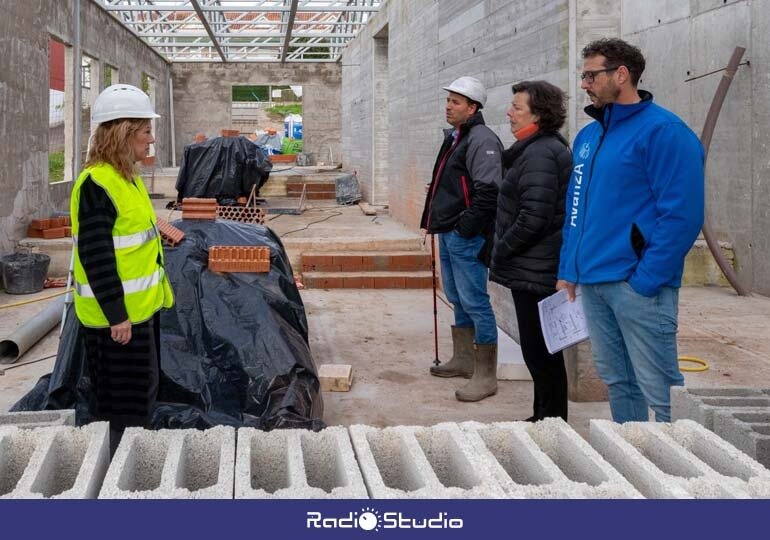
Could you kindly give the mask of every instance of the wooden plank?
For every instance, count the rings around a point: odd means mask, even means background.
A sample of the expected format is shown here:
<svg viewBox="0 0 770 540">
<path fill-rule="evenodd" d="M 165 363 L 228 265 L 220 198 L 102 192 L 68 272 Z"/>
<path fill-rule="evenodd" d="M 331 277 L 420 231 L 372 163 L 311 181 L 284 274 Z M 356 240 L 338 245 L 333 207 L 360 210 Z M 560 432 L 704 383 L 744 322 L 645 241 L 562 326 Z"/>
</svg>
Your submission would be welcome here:
<svg viewBox="0 0 770 540">
<path fill-rule="evenodd" d="M 359 202 L 359 207 L 365 215 L 369 216 L 373 216 L 376 215 L 376 209 L 372 207 L 369 203 L 365 202 Z"/>
<path fill-rule="evenodd" d="M 352 384 L 352 366 L 347 364 L 323 364 L 319 367 L 318 374 L 322 391 L 328 391 L 345 392 L 349 391 Z"/>
</svg>

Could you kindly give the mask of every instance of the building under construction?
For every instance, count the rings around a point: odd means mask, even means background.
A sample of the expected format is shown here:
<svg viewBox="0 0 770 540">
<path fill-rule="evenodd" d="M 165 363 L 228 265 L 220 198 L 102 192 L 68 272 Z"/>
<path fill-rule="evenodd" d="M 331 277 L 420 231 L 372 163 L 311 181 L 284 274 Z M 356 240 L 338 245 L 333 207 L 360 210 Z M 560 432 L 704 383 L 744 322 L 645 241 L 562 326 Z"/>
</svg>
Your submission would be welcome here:
<svg viewBox="0 0 770 540">
<path fill-rule="evenodd" d="M 770 498 L 770 235 L 770 11 L 766 0 L 647 2 L 626 0 L 127 0 L 10 0 L 0 3 L 0 187 L 0 253 L 5 281 L 0 302 L 0 498 Z M 590 122 L 582 49 L 600 38 L 620 38 L 642 50 L 647 63 L 638 85 L 687 124 L 706 148 L 704 229 L 687 254 L 679 297 L 677 346 L 685 386 L 671 390 L 672 423 L 614 423 L 606 385 L 596 370 L 590 339 L 564 349 L 570 418 L 525 422 L 536 398 L 523 354 L 511 290 L 494 282 L 487 283 L 498 332 L 495 394 L 471 404 L 454 398 L 467 379 L 431 377 L 430 366 L 445 364 L 453 355 L 454 308 L 444 289 L 436 243 L 421 232 L 421 219 L 444 136 L 446 88 L 460 77 L 476 77 L 486 90 L 483 118 L 506 149 L 515 142 L 510 123 L 511 85 L 542 79 L 564 91 L 567 115 L 560 133 L 570 144 Z M 152 119 L 154 142 L 139 167 L 165 242 L 166 265 L 178 303 L 162 320 L 160 392 L 151 429 L 129 428 L 111 458 L 107 424 L 91 421 L 82 336 L 70 300 L 73 247 L 70 197 L 94 136 L 93 107 L 102 90 L 120 83 L 143 90 L 159 117 Z M 136 463 L 152 463 L 155 476 L 135 473 Z"/>
</svg>

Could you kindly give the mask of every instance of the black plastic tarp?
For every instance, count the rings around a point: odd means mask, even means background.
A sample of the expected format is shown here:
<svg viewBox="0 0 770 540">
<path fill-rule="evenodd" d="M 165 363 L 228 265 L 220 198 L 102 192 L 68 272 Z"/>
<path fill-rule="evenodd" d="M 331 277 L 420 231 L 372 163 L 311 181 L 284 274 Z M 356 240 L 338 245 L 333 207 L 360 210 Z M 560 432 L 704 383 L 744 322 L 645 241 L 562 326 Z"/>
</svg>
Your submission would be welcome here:
<svg viewBox="0 0 770 540">
<path fill-rule="evenodd" d="M 308 343 L 308 330 L 304 307 L 282 244 L 276 235 L 266 227 L 221 220 L 213 221 L 179 221 L 172 223 L 185 232 L 185 239 L 177 248 L 166 248 L 166 268 L 176 295 L 175 307 L 161 313 L 161 377 L 158 402 L 153 415 L 152 426 L 156 428 L 205 428 L 220 424 L 268 429 L 289 427 L 321 430 L 323 408 L 320 386 Z M 17 403 L 12 410 L 32 410 L 76 408 L 78 425 L 90 422 L 93 398 L 85 356 L 85 341 L 77 319 L 72 312 L 68 315 L 53 373 L 40 379 L 36 387 Z M 271 268 L 268 274 L 210 272 L 207 267 L 208 248 L 215 245 L 268 245 L 271 253 Z"/>
<path fill-rule="evenodd" d="M 216 137 L 197 144 L 186 145 L 176 184 L 178 202 L 187 197 L 216 198 L 220 204 L 233 205 L 239 197 L 249 195 L 253 186 L 257 186 L 257 192 L 267 180 L 273 165 L 260 148 L 245 137 Z"/>
</svg>

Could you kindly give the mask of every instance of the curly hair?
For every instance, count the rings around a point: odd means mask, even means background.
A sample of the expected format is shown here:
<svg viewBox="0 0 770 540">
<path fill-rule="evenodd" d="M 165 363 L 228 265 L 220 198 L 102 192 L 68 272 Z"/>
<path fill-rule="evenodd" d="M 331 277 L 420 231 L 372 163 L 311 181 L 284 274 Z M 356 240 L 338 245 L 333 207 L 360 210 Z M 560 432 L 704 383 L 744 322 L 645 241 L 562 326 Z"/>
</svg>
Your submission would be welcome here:
<svg viewBox="0 0 770 540">
<path fill-rule="evenodd" d="M 623 40 L 615 38 L 607 38 L 594 41 L 588 44 L 582 51 L 582 57 L 585 59 L 601 55 L 605 57 L 604 67 L 614 67 L 625 66 L 628 70 L 631 76 L 631 81 L 634 86 L 637 86 L 646 65 L 645 59 L 640 49 L 630 44 Z"/>
<path fill-rule="evenodd" d="M 561 89 L 550 83 L 540 80 L 534 81 L 523 81 L 512 86 L 512 92 L 515 94 L 521 92 L 527 93 L 529 98 L 529 107 L 531 112 L 539 117 L 538 125 L 543 132 L 556 132 L 563 126 L 566 118 L 566 98 L 565 94 Z"/>
<path fill-rule="evenodd" d="M 134 134 L 144 128 L 151 120 L 145 119 L 122 118 L 99 124 L 92 137 L 85 166 L 87 167 L 102 163 L 110 164 L 127 180 L 131 180 L 138 173 L 129 141 Z"/>
</svg>

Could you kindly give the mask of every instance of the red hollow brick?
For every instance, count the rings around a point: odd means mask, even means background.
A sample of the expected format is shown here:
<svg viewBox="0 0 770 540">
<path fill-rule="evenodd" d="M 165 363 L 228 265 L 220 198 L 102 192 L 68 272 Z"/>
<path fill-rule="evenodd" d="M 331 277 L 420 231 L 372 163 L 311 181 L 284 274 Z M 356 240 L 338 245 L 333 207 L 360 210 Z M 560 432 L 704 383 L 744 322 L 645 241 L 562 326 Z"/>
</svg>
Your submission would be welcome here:
<svg viewBox="0 0 770 540">
<path fill-rule="evenodd" d="M 209 250 L 209 269 L 213 271 L 224 272 L 269 272 L 270 268 L 270 252 L 268 247 L 260 246 L 212 246 Z"/>
<path fill-rule="evenodd" d="M 65 236 L 64 226 L 55 228 L 46 229 L 42 231 L 43 238 L 47 239 L 62 238 Z"/>
</svg>

